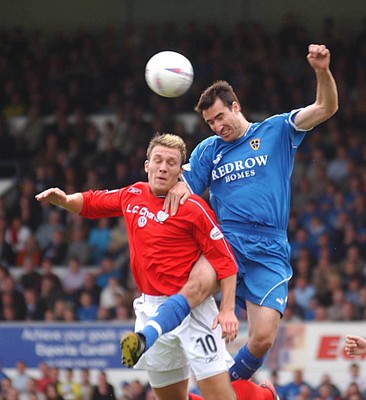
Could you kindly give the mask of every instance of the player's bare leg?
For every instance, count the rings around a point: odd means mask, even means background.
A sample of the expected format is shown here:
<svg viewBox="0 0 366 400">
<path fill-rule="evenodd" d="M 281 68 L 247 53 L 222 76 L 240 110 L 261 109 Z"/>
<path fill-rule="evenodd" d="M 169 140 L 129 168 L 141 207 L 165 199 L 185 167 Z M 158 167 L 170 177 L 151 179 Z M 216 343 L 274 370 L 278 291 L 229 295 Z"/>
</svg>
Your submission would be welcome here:
<svg viewBox="0 0 366 400">
<path fill-rule="evenodd" d="M 152 388 L 152 389 L 157 400 L 187 400 L 188 398 L 188 379 L 162 388 Z"/>
<path fill-rule="evenodd" d="M 237 353 L 234 357 L 235 365 L 230 368 L 230 376 L 232 380 L 241 379 L 250 379 L 256 370 L 260 368 L 275 340 L 280 322 L 280 313 L 276 310 L 266 307 L 257 305 L 248 301 L 246 302 L 248 319 L 248 338 L 247 342 Z M 245 363 L 241 361 L 245 359 Z"/>
<path fill-rule="evenodd" d="M 220 291 L 220 286 L 217 280 L 216 272 L 211 265 L 202 254 L 195 264 L 191 272 L 188 280 L 179 293 L 183 295 L 187 300 L 191 308 L 195 307 L 202 303 L 205 299 L 211 295 L 215 294 Z"/>
</svg>

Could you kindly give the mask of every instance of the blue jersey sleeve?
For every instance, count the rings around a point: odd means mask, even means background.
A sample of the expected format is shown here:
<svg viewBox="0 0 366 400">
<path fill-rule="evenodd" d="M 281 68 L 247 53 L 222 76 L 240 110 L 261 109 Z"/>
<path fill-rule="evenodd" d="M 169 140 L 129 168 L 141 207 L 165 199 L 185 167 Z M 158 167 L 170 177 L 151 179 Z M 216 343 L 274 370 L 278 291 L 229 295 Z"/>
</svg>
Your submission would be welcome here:
<svg viewBox="0 0 366 400">
<path fill-rule="evenodd" d="M 213 168 L 212 154 L 215 143 L 215 137 L 214 136 L 204 140 L 193 150 L 188 163 L 183 166 L 183 172 L 182 179 L 189 187 L 192 193 L 200 195 L 210 186 L 211 180 L 211 172 Z"/>
<path fill-rule="evenodd" d="M 296 115 L 302 109 L 297 109 L 292 111 L 288 114 L 289 128 L 289 132 L 290 138 L 293 144 L 296 148 L 300 145 L 304 138 L 307 131 L 308 130 L 303 130 L 296 127 L 294 120 Z"/>
</svg>

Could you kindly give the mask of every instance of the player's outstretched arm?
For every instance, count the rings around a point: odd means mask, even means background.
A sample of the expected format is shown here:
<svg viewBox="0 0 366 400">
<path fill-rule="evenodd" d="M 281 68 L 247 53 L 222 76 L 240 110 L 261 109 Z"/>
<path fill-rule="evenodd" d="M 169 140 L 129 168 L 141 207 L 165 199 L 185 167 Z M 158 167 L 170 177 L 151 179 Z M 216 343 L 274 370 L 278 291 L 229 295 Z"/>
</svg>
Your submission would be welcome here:
<svg viewBox="0 0 366 400">
<path fill-rule="evenodd" d="M 310 65 L 314 70 L 316 77 L 317 88 L 316 89 L 316 98 L 314 103 L 304 108 L 296 114 L 294 122 L 299 129 L 305 130 L 309 130 L 328 119 L 336 113 L 338 109 L 338 96 L 336 83 L 330 69 L 330 51 L 325 45 L 309 44 L 307 59 Z"/>
<path fill-rule="evenodd" d="M 80 213 L 82 209 L 83 205 L 83 197 L 81 193 L 76 193 L 68 195 L 62 190 L 58 188 L 49 188 L 35 196 L 36 200 L 40 202 L 43 201 L 47 201 L 56 206 L 61 207 L 72 213 Z"/>
<path fill-rule="evenodd" d="M 366 354 L 366 339 L 363 338 L 359 336 L 349 335 L 347 335 L 345 348 L 347 355 L 352 356 L 358 355 L 362 355 Z"/>
</svg>

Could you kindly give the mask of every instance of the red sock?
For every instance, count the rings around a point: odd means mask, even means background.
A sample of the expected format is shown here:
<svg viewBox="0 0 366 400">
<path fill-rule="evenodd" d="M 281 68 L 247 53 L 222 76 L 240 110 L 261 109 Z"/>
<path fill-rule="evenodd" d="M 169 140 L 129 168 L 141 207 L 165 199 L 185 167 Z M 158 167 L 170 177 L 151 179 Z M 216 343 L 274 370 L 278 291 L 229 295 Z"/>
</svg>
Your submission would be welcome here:
<svg viewBox="0 0 366 400">
<path fill-rule="evenodd" d="M 203 397 L 200 396 L 192 393 L 190 393 L 189 396 L 189 400 L 204 400 Z"/>
<path fill-rule="evenodd" d="M 273 396 L 270 390 L 253 383 L 253 382 L 245 380 L 237 380 L 232 382 L 230 382 L 236 394 L 238 400 L 273 400 Z"/>
</svg>

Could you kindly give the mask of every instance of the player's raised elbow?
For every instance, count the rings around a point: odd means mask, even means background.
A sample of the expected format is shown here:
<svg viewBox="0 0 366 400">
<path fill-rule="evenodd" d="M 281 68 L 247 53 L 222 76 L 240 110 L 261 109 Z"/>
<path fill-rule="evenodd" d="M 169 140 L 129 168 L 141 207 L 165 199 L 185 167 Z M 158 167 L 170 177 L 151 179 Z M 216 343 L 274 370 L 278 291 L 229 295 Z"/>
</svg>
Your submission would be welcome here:
<svg viewBox="0 0 366 400">
<path fill-rule="evenodd" d="M 316 120 L 314 126 L 319 124 L 329 119 L 333 116 L 335 115 L 338 110 L 339 106 L 338 105 L 338 100 L 321 104 L 318 105 L 316 110 L 313 115 Z"/>
</svg>

